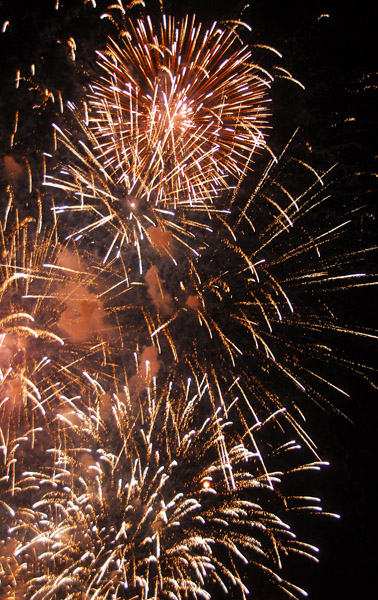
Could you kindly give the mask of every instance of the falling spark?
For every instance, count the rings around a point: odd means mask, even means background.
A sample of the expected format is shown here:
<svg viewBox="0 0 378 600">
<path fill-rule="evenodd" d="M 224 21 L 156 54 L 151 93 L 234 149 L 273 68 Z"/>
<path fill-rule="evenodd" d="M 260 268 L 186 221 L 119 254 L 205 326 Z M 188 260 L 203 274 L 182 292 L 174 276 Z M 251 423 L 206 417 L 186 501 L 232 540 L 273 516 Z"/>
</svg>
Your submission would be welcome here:
<svg viewBox="0 0 378 600">
<path fill-rule="evenodd" d="M 241 41 L 240 22 L 214 23 L 208 30 L 194 18 L 163 17 L 159 28 L 150 20 L 128 20 L 121 0 L 100 16 L 117 25 L 118 34 L 101 52 L 81 104 L 64 106 L 62 92 L 39 82 L 39 69 L 31 66 L 32 82 L 17 70 L 16 85 L 37 92 L 33 111 L 54 106 L 63 118 L 53 126 L 59 152 L 43 154 L 45 187 L 39 192 L 32 161 L 4 157 L 8 199 L 0 229 L 1 268 L 0 299 L 0 596 L 7 600 L 98 599 L 132 598 L 207 599 L 231 591 L 245 600 L 251 581 L 257 596 L 260 579 L 292 598 L 307 595 L 301 588 L 285 580 L 286 555 L 297 554 L 316 560 L 317 548 L 295 537 L 296 519 L 323 514 L 319 497 L 301 492 L 296 477 L 325 467 L 307 421 L 306 401 L 327 405 L 331 393 L 349 396 L 340 379 L 340 365 L 366 376 L 366 368 L 345 358 L 339 339 L 376 340 L 378 332 L 338 318 L 336 310 L 345 291 L 376 285 L 377 277 L 366 268 L 366 258 L 377 249 L 354 244 L 337 246 L 351 232 L 358 209 L 342 214 L 332 201 L 331 172 L 320 172 L 292 154 L 290 142 L 276 158 L 267 145 L 269 90 L 274 78 L 254 63 L 250 48 Z M 81 46 L 68 34 L 67 49 L 76 69 Z M 18 110 L 10 143 L 13 153 L 23 129 Z M 287 70 L 276 66 L 273 77 L 295 81 Z M 267 155 L 261 177 L 251 161 L 262 161 Z M 28 192 L 19 193 L 27 170 Z"/>
</svg>

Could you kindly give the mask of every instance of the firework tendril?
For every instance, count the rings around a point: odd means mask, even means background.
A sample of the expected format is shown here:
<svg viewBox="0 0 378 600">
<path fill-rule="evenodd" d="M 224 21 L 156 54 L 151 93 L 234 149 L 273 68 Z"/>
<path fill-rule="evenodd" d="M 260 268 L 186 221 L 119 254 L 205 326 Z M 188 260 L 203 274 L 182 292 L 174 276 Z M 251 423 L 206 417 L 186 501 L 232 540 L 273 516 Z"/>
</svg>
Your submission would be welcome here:
<svg viewBox="0 0 378 600">
<path fill-rule="evenodd" d="M 58 128 L 58 137 L 72 154 L 72 161 L 64 165 L 64 177 L 47 178 L 47 183 L 74 195 L 79 203 L 59 208 L 59 211 L 87 210 L 94 218 L 83 228 L 77 230 L 75 235 L 87 233 L 99 226 L 109 227 L 113 234 L 111 248 L 136 243 L 139 247 L 142 236 L 153 237 L 154 226 L 180 239 L 195 225 L 195 215 L 200 212 L 213 212 L 215 199 L 239 178 L 249 165 L 254 152 L 265 147 L 263 132 L 267 125 L 266 94 L 270 82 L 268 75 L 251 62 L 251 52 L 247 46 L 242 45 L 233 29 L 222 30 L 215 22 L 210 30 L 205 30 L 188 17 L 177 24 L 174 18 L 165 18 L 157 34 L 150 20 L 128 23 L 119 44 L 111 41 L 104 53 L 99 53 L 98 66 L 105 74 L 93 83 L 83 111 L 79 111 L 71 104 L 84 137 L 78 144 L 68 133 Z"/>
<path fill-rule="evenodd" d="M 64 444 L 52 449 L 53 465 L 41 471 L 24 473 L 23 485 L 38 489 L 33 522 L 14 527 L 14 535 L 24 540 L 15 552 L 27 565 L 23 579 L 27 596 L 34 600 L 52 596 L 103 598 L 173 598 L 210 598 L 209 587 L 240 590 L 243 599 L 248 591 L 241 574 L 244 565 L 249 563 L 249 568 L 262 569 L 284 589 L 295 591 L 296 587 L 284 581 L 273 569 L 281 564 L 281 554 L 294 552 L 313 557 L 317 549 L 296 539 L 283 519 L 294 510 L 320 510 L 317 499 L 298 496 L 284 503 L 279 496 L 281 479 L 290 473 L 265 471 L 256 450 L 261 431 L 270 424 L 255 423 L 251 437 L 255 445 L 255 451 L 249 450 L 221 409 L 202 420 L 209 411 L 206 383 L 202 382 L 196 394 L 191 396 L 190 384 L 176 396 L 171 384 L 160 399 L 152 388 L 146 400 L 139 397 L 138 407 L 126 387 L 119 397 L 96 393 L 97 398 L 91 406 L 80 407 L 79 399 L 66 399 L 64 413 L 56 417 L 61 423 L 60 436 Z M 276 449 L 272 462 L 296 445 L 289 442 Z M 320 462 L 296 468 L 302 470 L 320 467 Z M 264 509 L 260 504 L 264 497 Z"/>
<path fill-rule="evenodd" d="M 361 268 L 370 247 L 328 252 L 350 228 L 358 209 L 342 215 L 333 206 L 329 191 L 330 174 L 317 171 L 291 155 L 290 143 L 277 159 L 267 146 L 269 90 L 275 79 L 252 60 L 251 48 L 242 42 L 241 22 L 205 27 L 193 17 L 127 20 L 121 2 L 105 14 L 117 28 L 91 68 L 91 81 L 76 104 L 69 102 L 62 118 L 54 124 L 55 155 L 44 155 L 43 186 L 34 190 L 29 166 L 29 191 L 21 189 L 22 167 L 9 157 L 5 163 L 11 173 L 0 231 L 1 264 L 0 301 L 0 596 L 6 600 L 208 600 L 230 592 L 237 598 L 266 597 L 267 592 L 297 598 L 307 593 L 284 576 L 287 556 L 301 555 L 316 561 L 317 548 L 294 533 L 299 522 L 323 513 L 319 498 L 302 491 L 306 473 L 326 465 L 305 422 L 308 399 L 326 405 L 328 391 L 344 393 L 334 369 L 341 364 L 365 374 L 364 368 L 338 356 L 338 335 L 377 340 L 377 332 L 344 323 L 328 299 L 344 289 L 375 285 L 378 279 Z M 33 72 L 28 90 L 45 90 L 45 103 L 37 106 L 42 112 L 52 97 Z M 70 61 L 75 62 L 75 40 L 68 38 Z M 263 172 L 254 173 L 253 160 L 262 163 L 266 154 Z"/>
</svg>

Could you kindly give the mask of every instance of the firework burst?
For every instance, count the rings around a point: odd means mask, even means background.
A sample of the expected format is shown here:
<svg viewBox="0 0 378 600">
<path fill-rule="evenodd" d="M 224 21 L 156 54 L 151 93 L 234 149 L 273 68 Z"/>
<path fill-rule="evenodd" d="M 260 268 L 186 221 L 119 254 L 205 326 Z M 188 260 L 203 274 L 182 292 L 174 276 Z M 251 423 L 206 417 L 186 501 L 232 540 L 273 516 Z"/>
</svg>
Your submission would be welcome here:
<svg viewBox="0 0 378 600">
<path fill-rule="evenodd" d="M 46 179 L 48 184 L 76 196 L 78 203 L 58 209 L 89 211 L 94 218 L 84 227 L 76 231 L 76 235 L 89 232 L 99 226 L 106 225 L 114 233 L 110 248 L 120 248 L 133 242 L 139 246 L 143 236 L 153 242 L 153 229 L 185 239 L 193 226 L 202 228 L 195 217 L 199 212 L 212 213 L 217 196 L 234 184 L 250 165 L 252 154 L 265 146 L 263 131 L 266 127 L 266 93 L 270 78 L 251 62 L 251 51 L 241 43 L 234 29 L 221 29 L 215 22 L 211 29 L 202 31 L 202 26 L 187 18 L 179 22 L 165 16 L 159 30 L 154 28 L 151 21 L 128 22 L 119 43 L 111 41 L 105 53 L 99 54 L 99 66 L 106 74 L 93 83 L 82 112 L 72 106 L 85 141 L 80 140 L 80 147 L 70 134 L 58 129 L 58 137 L 70 151 L 72 160 L 64 165 L 63 176 Z"/>
<path fill-rule="evenodd" d="M 333 369 L 340 357 L 339 339 L 329 340 L 329 331 L 337 332 L 341 336 L 365 336 L 376 339 L 376 333 L 351 326 L 327 307 L 348 289 L 375 284 L 375 276 L 361 271 L 359 263 L 367 257 L 366 250 L 349 252 L 335 250 L 359 212 L 340 215 L 334 211 L 330 190 L 332 179 L 329 173 L 318 174 L 306 164 L 294 161 L 289 148 L 279 158 L 270 160 L 259 183 L 249 193 L 247 180 L 237 198 L 230 192 L 224 216 L 214 215 L 208 228 L 196 237 L 198 251 L 195 257 L 172 242 L 167 249 L 158 233 L 154 251 L 147 254 L 149 267 L 141 278 L 131 282 L 127 298 L 119 313 L 123 322 L 134 323 L 134 337 L 140 348 L 145 347 L 156 353 L 152 358 L 154 375 L 158 372 L 174 380 L 206 376 L 215 407 L 237 376 L 241 394 L 254 399 L 252 405 L 266 408 L 267 413 L 284 407 L 286 417 L 311 445 L 311 441 L 302 430 L 305 401 L 309 397 L 324 405 L 329 391 L 345 394 Z M 323 218 L 318 220 L 316 230 L 311 223 L 314 214 L 323 211 Z"/>
<path fill-rule="evenodd" d="M 94 94 L 89 101 L 89 123 L 101 149 L 101 163 L 105 165 L 117 181 L 124 181 L 130 194 L 164 206 L 200 204 L 212 202 L 218 191 L 230 187 L 226 177 L 240 177 L 254 150 L 264 146 L 262 130 L 266 125 L 265 93 L 268 85 L 260 70 L 251 61 L 251 50 L 241 44 L 234 30 L 224 30 L 215 23 L 209 30 L 201 31 L 202 27 L 189 17 L 178 23 L 173 17 L 164 18 L 159 32 L 154 31 L 151 20 L 139 21 L 136 27 L 129 21 L 120 46 L 112 42 L 100 57 L 99 65 L 105 72 L 104 80 L 92 86 Z"/>
<path fill-rule="evenodd" d="M 330 198 L 326 173 L 319 173 L 286 151 L 277 160 L 270 152 L 265 171 L 254 179 L 251 160 L 266 147 L 267 94 L 272 78 L 252 62 L 250 50 L 239 39 L 240 22 L 206 29 L 193 18 L 164 17 L 159 27 L 151 19 L 117 22 L 118 34 L 99 55 L 91 84 L 78 108 L 70 103 L 69 127 L 54 125 L 59 147 L 52 172 L 38 201 L 16 209 L 11 192 L 1 229 L 0 396 L 0 552 L 1 598 L 34 600 L 207 599 L 230 591 L 245 599 L 248 583 L 266 581 L 294 598 L 305 592 L 285 580 L 286 554 L 299 554 L 314 558 L 317 549 L 295 537 L 299 516 L 321 513 L 319 499 L 303 495 L 295 475 L 322 466 L 316 445 L 305 428 L 304 399 L 326 400 L 328 390 L 343 392 L 333 366 L 339 362 L 354 369 L 338 352 L 342 335 L 377 338 L 376 332 L 354 327 L 337 318 L 337 292 L 377 282 L 357 266 L 366 259 L 366 248 L 349 249 L 337 243 L 359 211 L 340 217 Z M 28 83 L 39 98 L 54 99 L 33 71 Z M 6 170 L 12 171 L 17 189 L 17 163 L 7 156 Z M 74 41 L 69 37 L 70 61 L 75 62 Z M 17 115 L 12 144 L 20 133 Z M 122 11 L 121 3 L 108 9 Z"/>
<path fill-rule="evenodd" d="M 13 535 L 20 541 L 15 554 L 24 566 L 22 581 L 30 600 L 61 597 L 86 598 L 211 598 L 213 590 L 238 589 L 244 599 L 248 591 L 241 576 L 246 564 L 252 569 L 261 570 L 276 584 L 288 593 L 301 591 L 277 575 L 283 555 L 294 552 L 313 557 L 317 549 L 298 540 L 284 521 L 294 509 L 320 512 L 318 501 L 304 496 L 288 499 L 281 497 L 281 479 L 291 472 L 289 459 L 284 472 L 268 472 L 256 447 L 262 431 L 269 423 L 252 425 L 248 437 L 253 446 L 251 452 L 221 409 L 207 418 L 210 406 L 205 382 L 192 396 L 189 381 L 186 390 L 175 392 L 170 383 L 162 396 L 156 397 L 154 385 L 136 397 L 127 387 L 110 397 L 95 381 L 91 402 L 66 399 L 64 415 L 59 415 L 63 443 L 48 451 L 55 462 L 50 468 L 24 474 L 29 487 L 34 481 L 45 490 L 34 504 L 34 514 L 31 523 L 15 525 Z M 273 463 L 290 449 L 296 448 L 294 441 L 275 448 L 266 458 Z M 311 463 L 297 469 L 318 468 L 320 464 Z M 279 418 L 279 414 L 270 416 L 273 421 Z"/>
</svg>

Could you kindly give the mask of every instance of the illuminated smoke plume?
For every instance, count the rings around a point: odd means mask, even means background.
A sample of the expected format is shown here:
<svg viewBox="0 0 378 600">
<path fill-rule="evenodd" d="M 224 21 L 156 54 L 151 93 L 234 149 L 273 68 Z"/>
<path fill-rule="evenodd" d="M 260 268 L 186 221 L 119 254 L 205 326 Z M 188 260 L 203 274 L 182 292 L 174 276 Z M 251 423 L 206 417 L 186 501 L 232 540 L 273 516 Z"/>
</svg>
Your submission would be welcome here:
<svg viewBox="0 0 378 600">
<path fill-rule="evenodd" d="M 148 293 L 153 303 L 159 311 L 165 315 L 169 315 L 172 311 L 171 303 L 171 299 L 168 293 L 164 291 L 163 285 L 164 284 L 159 277 L 156 267 L 152 266 L 146 273 L 145 276 L 145 280 L 147 284 Z"/>
</svg>

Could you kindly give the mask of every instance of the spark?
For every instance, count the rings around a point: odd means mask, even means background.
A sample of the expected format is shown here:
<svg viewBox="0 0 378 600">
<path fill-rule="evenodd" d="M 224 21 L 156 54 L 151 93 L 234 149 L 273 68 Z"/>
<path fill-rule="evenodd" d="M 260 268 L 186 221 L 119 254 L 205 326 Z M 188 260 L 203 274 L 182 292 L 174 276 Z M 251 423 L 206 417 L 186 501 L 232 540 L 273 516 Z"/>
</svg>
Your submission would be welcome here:
<svg viewBox="0 0 378 600">
<path fill-rule="evenodd" d="M 377 285 L 377 275 L 368 270 L 365 258 L 377 248 L 338 244 L 346 236 L 353 238 L 353 225 L 360 213 L 353 208 L 341 214 L 331 195 L 335 168 L 321 173 L 291 152 L 292 139 L 276 157 L 267 145 L 269 90 L 275 79 L 253 61 L 252 51 L 241 39 L 239 22 L 215 23 L 207 29 L 193 17 L 179 21 L 163 15 L 159 28 L 149 17 L 133 22 L 120 1 L 100 16 L 118 26 L 119 36 L 98 52 L 90 89 L 84 90 L 81 104 L 68 103 L 67 129 L 57 122 L 53 130 L 60 149 L 43 153 L 44 187 L 41 193 L 30 161 L 23 159 L 28 173 L 28 191 L 17 202 L 23 169 L 10 155 L 5 162 L 11 184 L 0 230 L 1 265 L 0 360 L 0 557 L 1 593 L 6 598 L 127 598 L 211 599 L 214 590 L 247 598 L 247 581 L 262 577 L 292 598 L 307 594 L 284 578 L 286 554 L 298 554 L 316 561 L 317 547 L 299 540 L 292 528 L 298 519 L 323 514 L 319 497 L 300 491 L 297 478 L 326 466 L 306 420 L 308 399 L 324 406 L 331 402 L 327 392 L 349 396 L 334 366 L 350 368 L 365 377 L 369 369 L 346 358 L 339 338 L 377 341 L 377 331 L 346 322 L 336 314 L 345 290 Z M 44 83 L 33 64 L 31 72 L 39 110 L 59 99 L 55 111 L 63 113 L 62 92 Z M 80 63 L 80 45 L 69 35 L 67 44 L 74 68 Z M 11 138 L 12 150 L 23 130 L 18 110 Z M 275 77 L 298 83 L 285 68 L 275 67 Z M 17 71 L 16 86 L 29 82 Z"/>
<path fill-rule="evenodd" d="M 171 231 L 175 239 L 182 240 L 183 228 L 195 224 L 188 215 L 215 212 L 214 200 L 250 166 L 253 154 L 266 146 L 263 131 L 267 126 L 266 93 L 270 83 L 252 61 L 250 49 L 240 43 L 233 29 L 220 29 L 215 22 L 208 31 L 188 17 L 177 23 L 174 18 L 164 16 L 160 30 L 155 30 L 150 19 L 135 23 L 128 21 L 120 43 L 110 42 L 105 53 L 99 53 L 98 68 L 106 73 L 91 85 L 92 94 L 87 97 L 83 111 L 69 104 L 78 124 L 81 138 L 78 145 L 67 132 L 56 126 L 58 137 L 71 154 L 72 159 L 61 174 L 47 177 L 45 184 L 63 190 L 80 203 L 62 207 L 61 211 L 82 210 L 95 217 L 91 224 L 77 230 L 75 236 L 106 225 L 121 234 L 122 244 L 116 235 L 112 245 L 119 247 L 136 244 L 139 250 L 142 239 L 151 225 L 164 232 Z M 169 209 L 174 219 L 163 218 L 162 209 Z"/>
<path fill-rule="evenodd" d="M 190 381 L 184 393 L 167 384 L 164 394 L 157 398 L 154 386 L 135 398 L 131 388 L 119 395 L 103 393 L 92 379 L 92 400 L 65 399 L 65 411 L 60 434 L 65 443 L 52 449 L 53 465 L 24 475 L 26 484 L 38 481 L 42 489 L 35 493 L 33 525 L 23 524 L 15 529 L 14 536 L 17 541 L 15 557 L 27 566 L 20 580 L 30 598 L 47 598 L 54 594 L 85 593 L 88 597 L 109 598 L 125 593 L 125 589 L 140 597 L 182 596 L 209 597 L 208 587 L 213 584 L 221 590 L 236 588 L 244 598 L 248 591 L 241 577 L 242 564 L 269 573 L 278 587 L 289 592 L 293 586 L 274 571 L 281 568 L 281 555 L 292 551 L 315 559 L 316 548 L 295 538 L 284 518 L 292 512 L 320 512 L 319 499 L 293 495 L 284 502 L 279 501 L 280 480 L 287 475 L 262 472 L 259 456 L 240 440 L 229 418 L 225 419 L 222 410 L 202 420 L 207 413 L 208 387 L 202 383 L 192 396 Z M 255 440 L 266 425 L 260 423 L 254 433 Z M 281 515 L 269 511 L 268 505 L 280 507 Z M 313 465 L 297 466 L 299 472 Z M 263 497 L 266 503 L 263 510 L 259 503 Z"/>
</svg>

